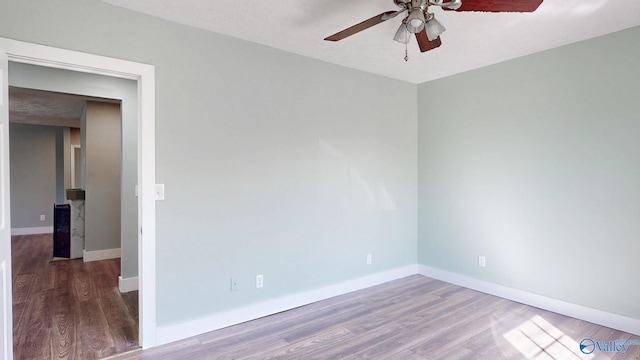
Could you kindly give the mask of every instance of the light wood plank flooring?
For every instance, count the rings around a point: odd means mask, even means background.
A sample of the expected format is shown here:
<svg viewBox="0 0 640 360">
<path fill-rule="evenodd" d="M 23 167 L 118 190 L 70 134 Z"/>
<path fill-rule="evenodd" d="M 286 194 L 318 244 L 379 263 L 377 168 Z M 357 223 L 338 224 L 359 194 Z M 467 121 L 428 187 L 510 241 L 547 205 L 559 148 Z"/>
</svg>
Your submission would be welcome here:
<svg viewBox="0 0 640 360">
<path fill-rule="evenodd" d="M 14 356 L 15 360 L 30 359 L 96 359 L 137 348 L 138 340 L 138 296 L 136 291 L 121 295 L 118 289 L 118 276 L 120 272 L 120 259 L 115 259 L 85 263 L 80 259 L 72 260 L 52 261 L 52 234 L 12 236 L 13 315 L 14 337 Z"/>
<path fill-rule="evenodd" d="M 595 351 L 590 357 L 580 353 L 579 342 L 585 338 L 597 340 L 640 339 L 636 336 L 499 298 L 421 276 L 416 275 L 378 286 L 322 301 L 281 313 L 240 324 L 148 350 L 138 350 L 110 357 L 115 360 L 154 359 L 398 359 L 406 360 L 425 359 L 600 359 L 640 359 L 640 346 L 631 346 L 626 354 L 606 354 Z"/>
</svg>

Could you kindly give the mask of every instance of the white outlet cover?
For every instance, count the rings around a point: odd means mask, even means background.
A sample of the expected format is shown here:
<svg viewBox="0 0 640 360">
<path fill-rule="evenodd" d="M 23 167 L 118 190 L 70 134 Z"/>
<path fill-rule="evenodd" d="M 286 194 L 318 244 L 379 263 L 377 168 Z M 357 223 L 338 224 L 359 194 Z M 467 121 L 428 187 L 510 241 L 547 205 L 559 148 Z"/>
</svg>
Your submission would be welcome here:
<svg viewBox="0 0 640 360">
<path fill-rule="evenodd" d="M 479 256 L 478 261 L 478 266 L 481 267 L 486 267 L 486 258 L 483 256 Z"/>
</svg>

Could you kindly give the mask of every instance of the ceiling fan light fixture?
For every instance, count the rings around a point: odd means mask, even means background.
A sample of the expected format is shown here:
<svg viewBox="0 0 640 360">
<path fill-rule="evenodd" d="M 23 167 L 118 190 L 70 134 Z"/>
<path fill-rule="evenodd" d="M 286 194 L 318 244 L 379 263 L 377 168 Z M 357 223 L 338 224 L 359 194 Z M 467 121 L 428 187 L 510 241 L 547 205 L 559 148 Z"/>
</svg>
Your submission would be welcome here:
<svg viewBox="0 0 640 360">
<path fill-rule="evenodd" d="M 408 44 L 410 40 L 411 33 L 409 32 L 407 28 L 406 23 L 403 22 L 399 27 L 395 34 L 394 39 L 396 41 L 404 44 Z"/>
<path fill-rule="evenodd" d="M 462 5 L 462 0 L 454 0 L 447 3 L 442 6 L 443 7 L 447 9 L 455 10 L 459 9 Z"/>
<path fill-rule="evenodd" d="M 420 8 L 414 8 L 406 19 L 406 27 L 409 32 L 413 33 L 417 33 L 423 30 L 425 25 L 425 18 L 424 11 Z"/>
<path fill-rule="evenodd" d="M 446 29 L 443 25 L 432 16 L 426 23 L 425 27 L 426 27 L 427 36 L 430 41 L 432 41 L 439 37 Z"/>
<path fill-rule="evenodd" d="M 402 13 L 407 12 L 403 17 L 402 23 L 394 35 L 394 40 L 405 44 L 405 60 L 408 60 L 407 53 L 407 45 L 414 34 L 421 53 L 440 47 L 442 43 L 440 36 L 446 29 L 441 23 L 434 18 L 434 14 L 429 12 L 429 8 L 437 6 L 444 10 L 487 12 L 534 12 L 544 0 L 413 0 L 391 0 L 399 9 L 392 11 L 387 11 L 367 19 L 325 38 L 324 41 L 338 41 L 396 17 Z"/>
</svg>

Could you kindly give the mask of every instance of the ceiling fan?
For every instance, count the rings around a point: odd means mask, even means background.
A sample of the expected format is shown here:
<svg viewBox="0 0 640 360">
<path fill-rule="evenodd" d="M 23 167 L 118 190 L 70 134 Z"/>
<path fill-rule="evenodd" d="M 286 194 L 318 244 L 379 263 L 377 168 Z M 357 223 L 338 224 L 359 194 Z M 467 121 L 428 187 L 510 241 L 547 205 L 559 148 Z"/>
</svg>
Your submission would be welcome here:
<svg viewBox="0 0 640 360">
<path fill-rule="evenodd" d="M 436 20 L 434 14 L 429 11 L 429 6 L 436 6 L 446 10 L 492 12 L 534 12 L 544 0 L 464 0 L 464 5 L 462 0 L 392 0 L 400 9 L 396 11 L 389 11 L 382 13 L 325 38 L 326 41 L 338 41 L 393 18 L 406 11 L 408 13 L 403 20 L 394 37 L 395 40 L 406 45 L 410 40 L 410 35 L 414 33 L 421 52 L 425 52 L 436 48 L 441 45 L 440 35 L 445 31 L 445 27 Z M 408 60 L 406 54 L 404 60 Z"/>
</svg>

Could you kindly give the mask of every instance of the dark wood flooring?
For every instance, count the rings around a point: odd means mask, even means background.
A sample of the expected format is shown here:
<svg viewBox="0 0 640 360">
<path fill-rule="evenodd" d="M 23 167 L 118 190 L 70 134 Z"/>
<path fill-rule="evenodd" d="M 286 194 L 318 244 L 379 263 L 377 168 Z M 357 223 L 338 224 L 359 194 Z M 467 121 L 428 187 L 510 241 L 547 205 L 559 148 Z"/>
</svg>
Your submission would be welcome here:
<svg viewBox="0 0 640 360">
<path fill-rule="evenodd" d="M 381 359 L 389 360 L 448 359 L 640 359 L 640 346 L 631 345 L 627 354 L 595 352 L 589 356 L 580 352 L 579 342 L 586 338 L 602 341 L 640 339 L 640 337 L 517 303 L 421 276 L 416 275 L 378 286 L 322 301 L 280 313 L 147 350 L 137 350 L 111 357 L 115 360 L 162 359 Z"/>
<path fill-rule="evenodd" d="M 138 348 L 138 292 L 121 294 L 118 289 L 118 277 L 120 273 L 120 259 L 115 259 L 85 263 L 80 259 L 72 260 L 52 261 L 52 234 L 12 236 L 14 359 L 96 359 Z"/>
</svg>

